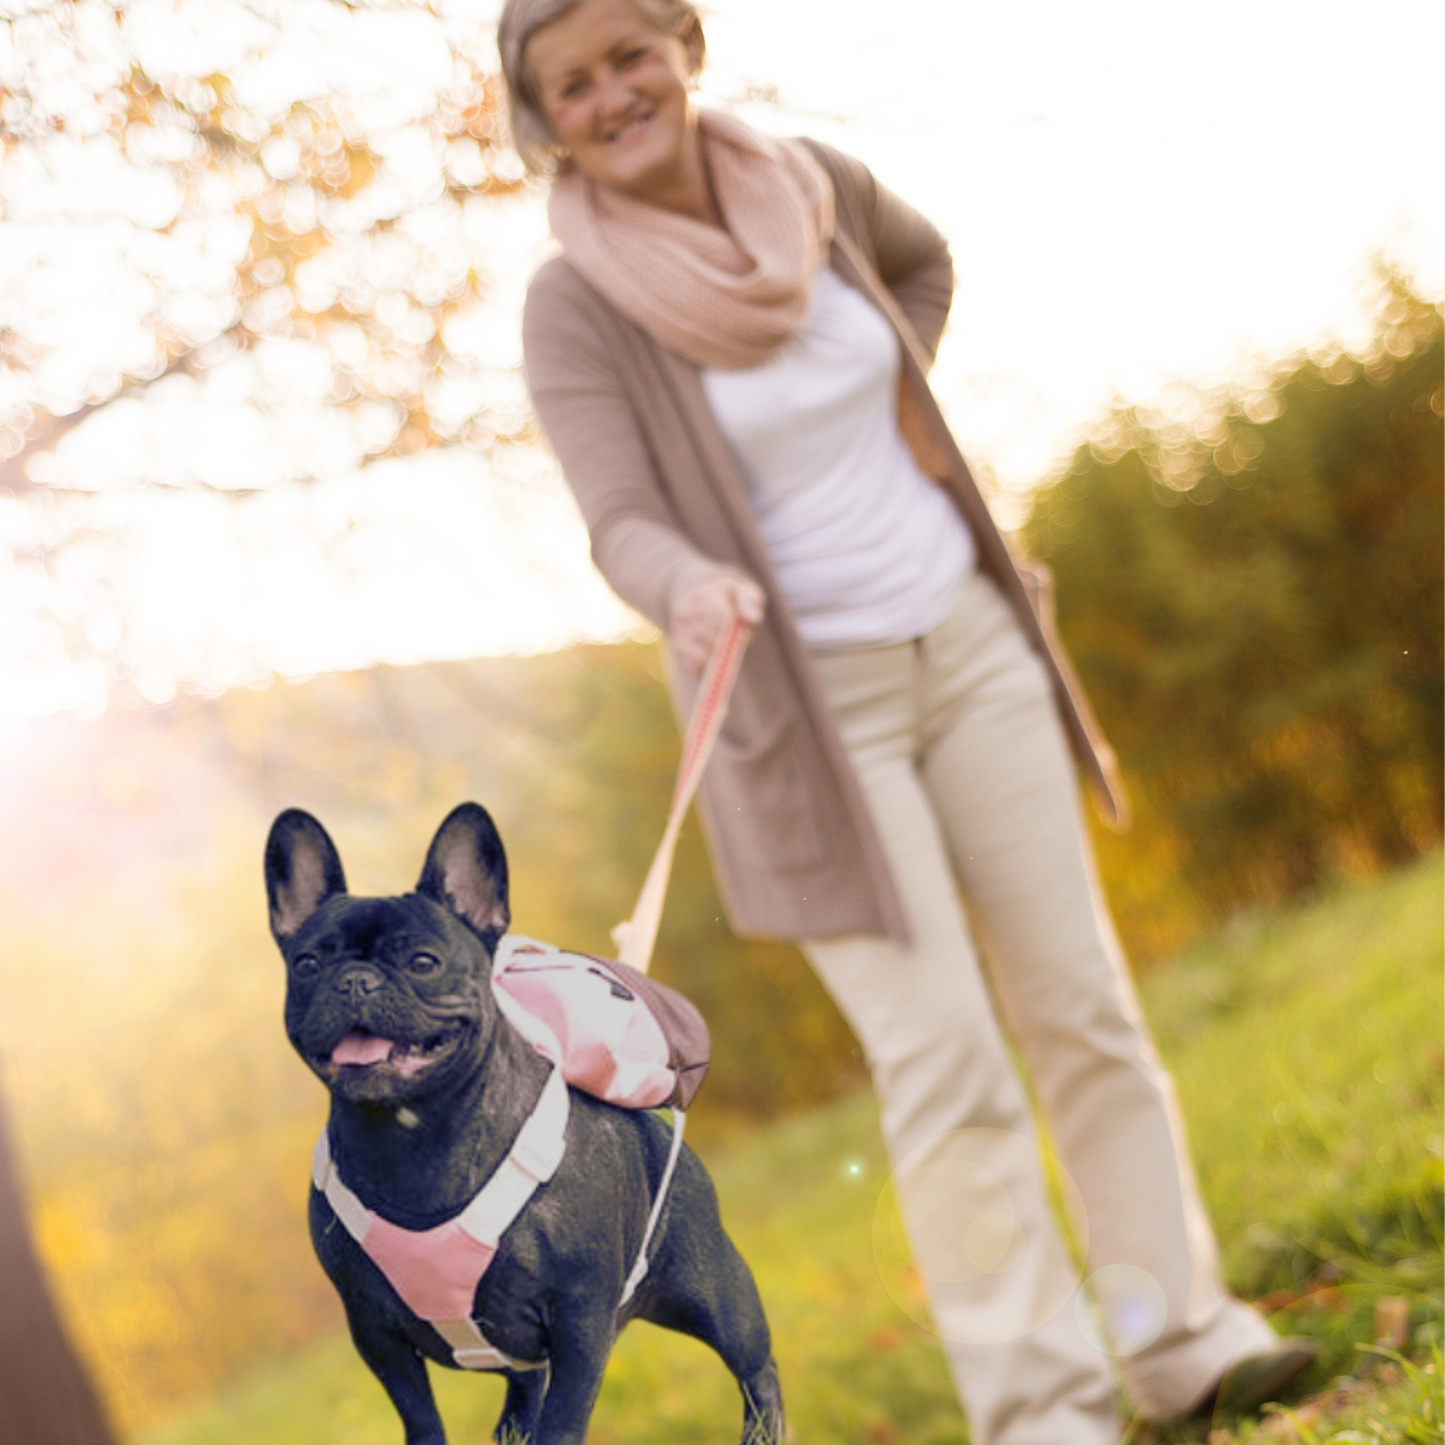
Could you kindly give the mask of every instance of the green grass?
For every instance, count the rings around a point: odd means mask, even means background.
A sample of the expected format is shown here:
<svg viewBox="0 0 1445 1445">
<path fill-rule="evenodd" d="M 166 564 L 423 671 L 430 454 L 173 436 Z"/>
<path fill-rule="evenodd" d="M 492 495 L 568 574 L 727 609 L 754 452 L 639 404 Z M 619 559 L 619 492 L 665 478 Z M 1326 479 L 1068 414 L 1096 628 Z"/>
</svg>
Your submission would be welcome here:
<svg viewBox="0 0 1445 1445">
<path fill-rule="evenodd" d="M 1237 1423 L 1236 1430 L 1225 1435 L 1229 1445 L 1269 1445 L 1270 1441 L 1301 1445 L 1435 1445 L 1441 1440 L 1441 1353 L 1437 1342 L 1414 1361 L 1395 1351 L 1363 1355 L 1355 1377 L 1338 1378 L 1332 1386 L 1301 1402 L 1266 1406 L 1263 1417 Z"/>
<path fill-rule="evenodd" d="M 1301 1389 L 1321 1391 L 1333 1377 L 1361 1373 L 1357 1345 L 1372 1340 L 1375 1300 L 1385 1294 L 1410 1300 L 1410 1334 L 1403 1361 L 1304 1410 L 1296 1424 L 1240 1422 L 1214 1440 L 1417 1441 L 1440 1439 L 1439 1366 L 1428 1358 L 1441 1329 L 1441 863 L 1437 855 L 1392 878 L 1336 892 L 1297 910 L 1242 920 L 1145 981 L 1144 1001 L 1176 1079 L 1232 1288 L 1280 1306 L 1276 1326 L 1318 1339 L 1322 1358 Z M 823 1111 L 791 1119 L 710 1160 L 731 1231 L 757 1274 L 771 1320 L 795 1439 L 821 1445 L 964 1445 L 968 1438 L 934 1339 L 897 1306 L 880 1279 L 872 1247 L 872 1216 L 886 1175 L 871 1100 L 857 1096 Z M 331 1339 L 263 1371 L 146 1439 L 142 1445 L 227 1445 L 249 1439 L 275 1444 L 397 1445 L 401 1434 L 388 1403 L 343 1339 Z M 740 1410 L 731 1379 L 702 1346 L 643 1326 L 626 1333 L 617 1346 L 589 1438 L 596 1445 L 677 1445 L 736 1439 Z M 455 1442 L 485 1440 L 500 1408 L 500 1382 L 436 1371 L 441 1406 Z M 1196 1428 L 1135 1432 L 1133 1439 L 1199 1440 Z"/>
</svg>

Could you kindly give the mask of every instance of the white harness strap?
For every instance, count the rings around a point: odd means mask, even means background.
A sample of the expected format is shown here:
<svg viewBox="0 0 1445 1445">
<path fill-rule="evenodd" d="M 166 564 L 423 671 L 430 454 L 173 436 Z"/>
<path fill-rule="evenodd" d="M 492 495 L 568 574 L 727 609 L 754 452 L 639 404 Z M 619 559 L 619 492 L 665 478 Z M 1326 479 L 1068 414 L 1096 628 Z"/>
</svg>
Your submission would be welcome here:
<svg viewBox="0 0 1445 1445">
<path fill-rule="evenodd" d="M 569 1093 L 560 1069 L 554 1068 L 532 1113 L 505 1158 L 454 1222 L 477 1242 L 496 1250 L 506 1229 L 515 1221 L 539 1185 L 552 1177 L 561 1161 L 570 1106 Z M 428 1321 L 452 1349 L 454 1363 L 463 1369 L 528 1371 L 544 1367 L 546 1360 L 520 1361 L 491 1344 L 471 1317 Z M 312 1180 L 344 1227 L 363 1250 L 376 1215 L 342 1181 L 330 1154 L 327 1130 L 323 1129 L 313 1155 Z M 638 1256 L 628 1277 L 618 1307 L 625 1307 L 648 1272 L 648 1250 L 661 1216 L 683 1143 L 685 1113 L 673 1110 L 673 1137 L 666 1166 L 651 1208 Z"/>
<path fill-rule="evenodd" d="M 514 1222 L 539 1185 L 552 1177 L 562 1158 L 570 1106 L 568 1090 L 560 1070 L 554 1066 L 537 1104 L 502 1162 L 454 1222 L 477 1242 L 495 1250 L 508 1226 Z M 324 1194 L 336 1216 L 364 1251 L 375 1216 L 343 1182 L 330 1155 L 327 1130 L 321 1132 L 313 1158 L 313 1184 Z M 491 1345 L 471 1318 L 429 1321 L 451 1348 L 458 1367 L 475 1370 L 529 1370 L 543 1367 L 545 1361 L 519 1361 Z"/>
<path fill-rule="evenodd" d="M 647 1251 L 660 1217 L 670 1187 L 682 1145 L 686 1113 L 679 1109 L 673 1109 L 673 1137 L 665 1170 L 651 1209 L 637 1258 L 625 1284 L 619 1304 L 619 1309 L 630 1301 L 638 1286 L 647 1275 L 649 1264 Z"/>
<path fill-rule="evenodd" d="M 519 1133 L 507 1155 L 456 1221 L 463 1230 L 482 1244 L 497 1247 L 506 1228 L 516 1219 L 539 1185 L 552 1177 L 561 1161 L 565 1145 L 565 1132 L 570 1112 L 570 1096 L 560 1067 L 555 1065 L 533 1111 Z"/>
</svg>

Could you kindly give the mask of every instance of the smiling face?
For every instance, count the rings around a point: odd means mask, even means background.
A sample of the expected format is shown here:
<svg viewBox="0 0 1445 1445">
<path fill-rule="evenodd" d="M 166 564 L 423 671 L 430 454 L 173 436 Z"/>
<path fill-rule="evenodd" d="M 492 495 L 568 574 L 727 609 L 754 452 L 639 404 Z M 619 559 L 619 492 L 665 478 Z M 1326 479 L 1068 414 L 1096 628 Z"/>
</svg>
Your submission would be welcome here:
<svg viewBox="0 0 1445 1445">
<path fill-rule="evenodd" d="M 484 981 L 489 961 L 479 937 L 449 911 L 417 895 L 394 899 L 335 898 L 324 904 L 282 948 L 289 969 L 285 1025 L 295 1049 L 335 1095 L 355 1102 L 402 1103 L 434 1091 L 459 1071 L 470 1069 L 490 1027 L 490 1008 Z"/>
<path fill-rule="evenodd" d="M 475 803 L 464 803 L 447 816 L 431 845 L 415 893 L 392 898 L 358 899 L 349 895 L 339 854 L 320 822 L 301 810 L 287 809 L 273 824 L 265 849 L 265 878 L 272 930 L 287 965 L 286 1028 L 294 1047 L 339 1100 L 370 1104 L 402 1104 L 429 1094 L 478 1068 L 497 1019 L 489 983 L 492 956 L 510 921 L 506 856 L 490 815 Z"/>
<path fill-rule="evenodd" d="M 542 112 L 578 170 L 598 183 L 659 205 L 692 188 L 703 173 L 688 85 L 694 66 L 683 40 L 655 29 L 630 0 L 584 0 L 564 17 L 536 31 L 527 41 L 524 56 Z"/>
</svg>

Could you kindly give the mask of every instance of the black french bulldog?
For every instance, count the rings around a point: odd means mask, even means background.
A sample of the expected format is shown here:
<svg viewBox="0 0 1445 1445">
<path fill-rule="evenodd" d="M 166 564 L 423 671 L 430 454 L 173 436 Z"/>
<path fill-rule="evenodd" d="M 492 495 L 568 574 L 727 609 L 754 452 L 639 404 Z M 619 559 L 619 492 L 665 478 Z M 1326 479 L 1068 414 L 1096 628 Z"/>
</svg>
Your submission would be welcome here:
<svg viewBox="0 0 1445 1445">
<path fill-rule="evenodd" d="M 510 921 L 505 851 L 487 811 L 469 802 L 448 815 L 432 843 L 415 893 L 389 898 L 351 898 L 336 848 L 315 818 L 294 808 L 277 817 L 266 844 L 265 870 L 271 925 L 289 972 L 285 1016 L 289 1040 L 333 1095 L 325 1145 L 351 1201 L 312 1188 L 310 1229 L 319 1260 L 343 1299 L 356 1348 L 399 1410 L 408 1445 L 446 1445 L 425 1362 L 458 1367 L 454 1344 L 410 1308 L 355 1236 L 356 1210 L 404 1242 L 455 1219 L 510 1156 L 523 1125 L 537 1112 L 553 1067 L 500 1013 L 490 983 L 493 956 Z M 615 1334 L 633 1317 L 691 1335 L 712 1346 L 736 1377 L 743 1395 L 745 1445 L 771 1445 L 782 1440 L 782 1403 L 768 1327 L 751 1274 L 721 1226 L 714 1189 L 700 1161 L 684 1146 L 648 1252 L 648 1270 L 629 1301 L 620 1303 L 670 1151 L 671 1129 L 656 1114 L 617 1108 L 572 1089 L 560 1161 L 507 1228 L 470 1301 L 470 1319 L 506 1364 L 469 1366 L 500 1369 L 509 1383 L 494 1439 L 517 1445 L 582 1445 Z"/>
</svg>

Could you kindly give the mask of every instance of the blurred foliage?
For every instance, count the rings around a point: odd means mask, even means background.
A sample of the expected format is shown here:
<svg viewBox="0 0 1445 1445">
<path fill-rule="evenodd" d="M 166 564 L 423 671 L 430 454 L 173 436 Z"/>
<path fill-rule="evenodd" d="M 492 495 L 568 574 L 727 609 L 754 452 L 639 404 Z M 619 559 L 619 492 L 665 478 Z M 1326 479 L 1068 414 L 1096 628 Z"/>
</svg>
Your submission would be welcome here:
<svg viewBox="0 0 1445 1445">
<path fill-rule="evenodd" d="M 1331 891 L 1303 908 L 1238 918 L 1147 979 L 1144 988 L 1155 1036 L 1175 1074 L 1230 1285 L 1248 1298 L 1274 1297 L 1273 1307 L 1310 1312 L 1308 1294 L 1329 1284 L 1370 1302 L 1375 1294 L 1426 1294 L 1439 1279 L 1444 1241 L 1440 1123 L 1444 1058 L 1437 1022 L 1445 996 L 1441 855 L 1434 853 L 1372 884 Z"/>
<path fill-rule="evenodd" d="M 1442 790 L 1442 317 L 1399 277 L 1383 271 L 1376 340 L 1367 354 L 1311 357 L 1275 369 L 1250 390 L 1187 394 L 1172 414 L 1127 408 L 1111 415 L 1058 479 L 1038 493 L 1024 534 L 1029 548 L 1054 570 L 1061 632 L 1125 772 L 1138 817 L 1132 833 L 1098 836 L 1102 867 L 1126 938 L 1139 956 L 1173 951 L 1202 925 L 1242 907 L 1287 898 L 1334 874 L 1363 875 L 1408 858 L 1440 838 Z"/>
<path fill-rule="evenodd" d="M 344 6 L 317 0 L 186 0 L 164 9 L 136 0 L 56 0 L 9 20 L 0 61 L 0 202 L 11 260 L 0 271 L 0 491 L 22 491 L 43 477 L 29 464 L 96 411 L 180 372 L 202 383 L 242 352 L 260 356 L 271 342 L 299 345 L 326 374 L 317 427 L 338 432 L 359 455 L 412 454 L 438 442 L 531 438 L 533 425 L 513 366 L 489 364 L 487 343 L 468 328 L 492 279 L 484 239 L 489 203 L 522 189 L 523 173 L 503 135 L 491 29 L 474 21 L 447 22 L 428 5 Z M 130 326 L 78 326 L 87 272 L 114 255 Z M 265 414 L 292 401 L 295 356 L 268 377 L 263 364 L 240 392 Z M 226 398 L 237 400 L 234 368 Z"/>
</svg>

